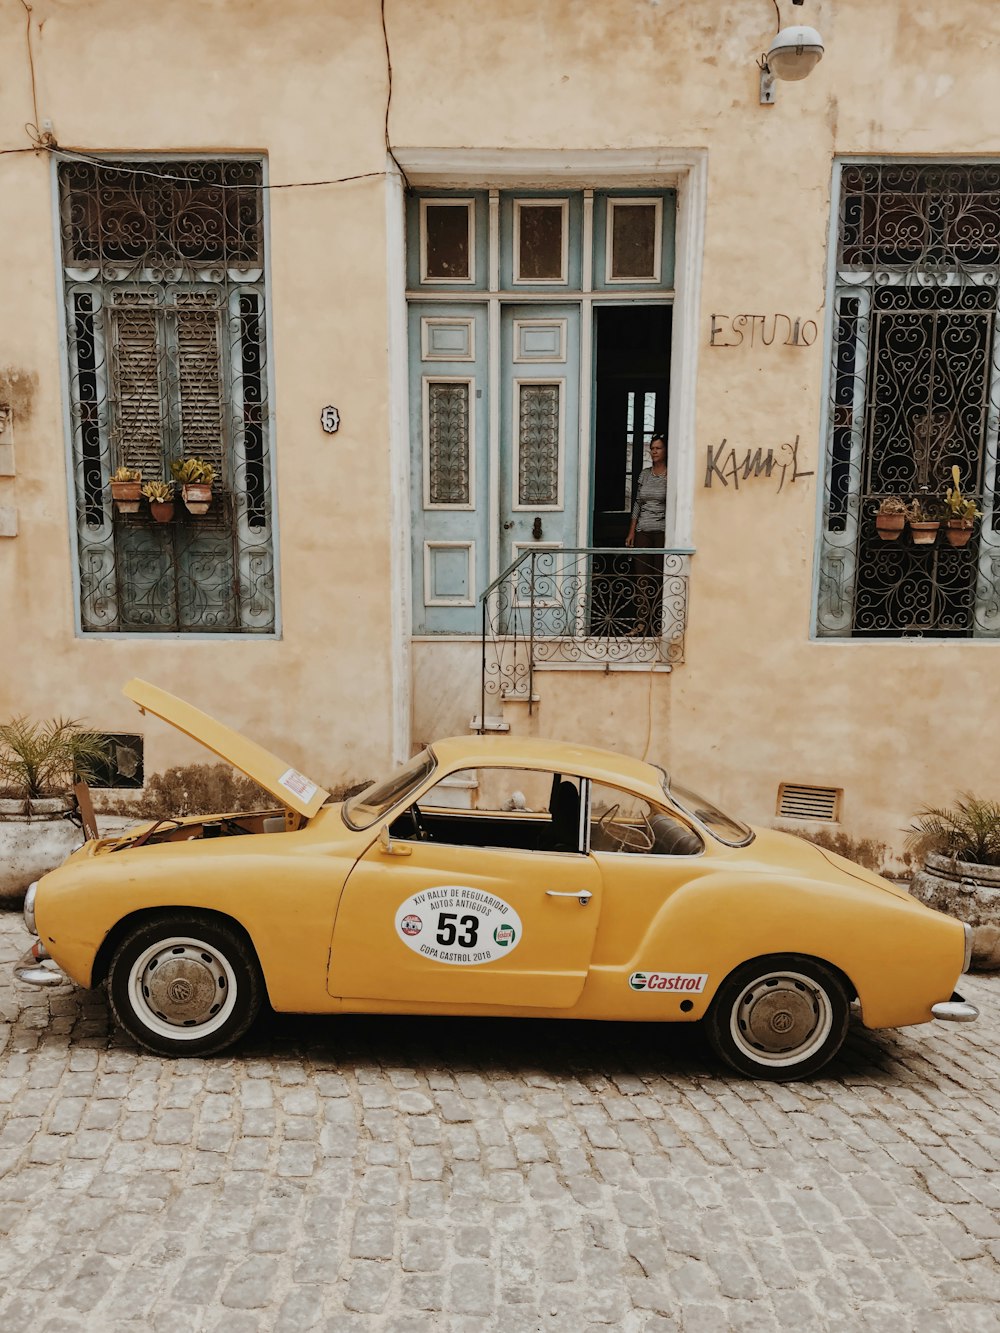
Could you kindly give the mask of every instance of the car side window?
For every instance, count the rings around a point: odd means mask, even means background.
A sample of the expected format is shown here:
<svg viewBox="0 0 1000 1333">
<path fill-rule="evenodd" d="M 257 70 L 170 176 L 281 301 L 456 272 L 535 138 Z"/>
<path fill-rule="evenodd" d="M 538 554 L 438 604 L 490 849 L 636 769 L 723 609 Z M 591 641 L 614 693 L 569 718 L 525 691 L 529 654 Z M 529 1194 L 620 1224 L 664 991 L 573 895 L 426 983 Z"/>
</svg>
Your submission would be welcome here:
<svg viewBox="0 0 1000 1333">
<path fill-rule="evenodd" d="M 686 823 L 672 812 L 653 804 L 634 794 L 599 783 L 592 783 L 591 788 L 590 817 L 590 845 L 592 851 L 667 856 L 690 856 L 699 854 L 705 849 L 701 837 Z"/>
<path fill-rule="evenodd" d="M 532 770 L 492 766 L 458 771 L 445 776 L 424 794 L 417 803 L 396 817 L 390 830 L 393 837 L 452 845 L 510 848 L 524 850 L 580 853 L 582 849 L 581 805 L 583 785 L 578 777 L 548 770 Z"/>
</svg>

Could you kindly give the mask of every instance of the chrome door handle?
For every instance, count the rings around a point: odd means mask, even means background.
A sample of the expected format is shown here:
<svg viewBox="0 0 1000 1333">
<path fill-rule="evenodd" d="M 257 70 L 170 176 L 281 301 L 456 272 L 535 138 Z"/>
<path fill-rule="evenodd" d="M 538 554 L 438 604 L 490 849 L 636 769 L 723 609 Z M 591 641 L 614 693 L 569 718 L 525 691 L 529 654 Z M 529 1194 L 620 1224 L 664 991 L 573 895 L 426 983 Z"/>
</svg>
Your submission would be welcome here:
<svg viewBox="0 0 1000 1333">
<path fill-rule="evenodd" d="M 546 891 L 546 896 L 565 898 L 573 898 L 577 899 L 581 906 L 586 906 L 592 897 L 592 893 L 586 890 L 578 892 L 568 892 L 552 891 Z"/>
</svg>

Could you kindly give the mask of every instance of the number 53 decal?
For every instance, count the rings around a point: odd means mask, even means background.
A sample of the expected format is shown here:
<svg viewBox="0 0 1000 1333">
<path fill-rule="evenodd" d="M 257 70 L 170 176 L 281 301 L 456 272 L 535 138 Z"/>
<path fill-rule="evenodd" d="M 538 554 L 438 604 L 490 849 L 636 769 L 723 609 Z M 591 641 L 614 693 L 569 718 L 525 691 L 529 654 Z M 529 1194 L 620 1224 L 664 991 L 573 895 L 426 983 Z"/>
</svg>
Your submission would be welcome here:
<svg viewBox="0 0 1000 1333">
<path fill-rule="evenodd" d="M 506 956 L 519 944 L 522 934 L 521 920 L 513 907 L 502 899 L 478 889 L 466 886 L 449 885 L 431 888 L 408 898 L 399 906 L 395 916 L 396 934 L 403 944 L 429 962 L 453 965 L 475 965 L 493 962 Z"/>
<path fill-rule="evenodd" d="M 461 948 L 474 948 L 478 939 L 479 917 L 471 915 L 463 915 L 459 922 L 460 932 L 455 925 L 456 917 L 455 913 L 439 912 L 437 920 L 436 940 L 440 945 L 449 946 L 457 943 Z"/>
</svg>

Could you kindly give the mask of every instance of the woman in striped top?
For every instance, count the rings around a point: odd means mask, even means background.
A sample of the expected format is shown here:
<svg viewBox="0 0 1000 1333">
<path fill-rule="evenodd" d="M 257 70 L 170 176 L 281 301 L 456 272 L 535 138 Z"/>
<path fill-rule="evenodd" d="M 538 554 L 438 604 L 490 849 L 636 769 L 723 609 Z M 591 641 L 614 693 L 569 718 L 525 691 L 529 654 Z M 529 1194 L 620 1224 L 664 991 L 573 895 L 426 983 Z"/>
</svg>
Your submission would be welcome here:
<svg viewBox="0 0 1000 1333">
<path fill-rule="evenodd" d="M 654 434 L 649 445 L 651 466 L 641 472 L 638 481 L 626 546 L 641 548 L 661 548 L 665 546 L 665 517 L 667 481 L 666 448 L 664 435 Z M 661 556 L 636 556 L 635 561 L 636 619 L 632 634 L 659 636 L 662 618 L 662 585 L 663 569 Z"/>
</svg>

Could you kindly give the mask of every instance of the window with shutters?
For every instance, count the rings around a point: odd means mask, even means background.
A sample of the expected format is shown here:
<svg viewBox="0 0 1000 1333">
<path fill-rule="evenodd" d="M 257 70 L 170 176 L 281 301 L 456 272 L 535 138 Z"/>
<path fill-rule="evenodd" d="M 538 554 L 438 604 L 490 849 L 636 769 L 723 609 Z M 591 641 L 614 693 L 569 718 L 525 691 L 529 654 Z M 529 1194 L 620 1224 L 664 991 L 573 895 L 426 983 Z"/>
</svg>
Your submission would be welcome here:
<svg viewBox="0 0 1000 1333">
<path fill-rule="evenodd" d="M 1000 168 L 994 163 L 850 162 L 840 168 L 838 231 L 831 309 L 832 329 L 823 525 L 820 536 L 817 632 L 823 637 L 1000 639 L 1000 323 Z M 978 517 L 962 531 L 948 526 L 922 531 L 912 526 L 884 535 L 875 522 L 883 503 L 900 501 L 930 518 L 948 516 L 943 504 L 957 475 L 961 492 L 974 503 Z"/>
<path fill-rule="evenodd" d="M 82 631 L 86 633 L 274 633 L 275 599 L 265 331 L 265 276 L 262 167 L 257 159 L 120 161 L 112 167 L 73 160 L 58 167 Z M 215 476 L 209 512 L 194 516 L 178 499 L 173 520 L 158 524 L 143 500 L 136 513 L 116 513 L 109 480 L 120 466 L 141 470 L 143 482 L 171 478 L 171 464 L 195 456 L 212 464 Z"/>
</svg>

